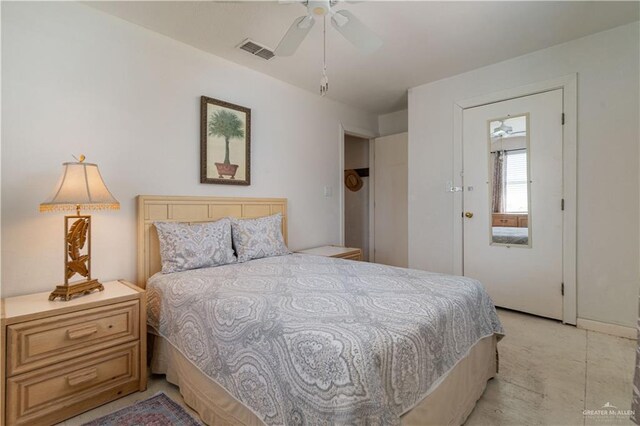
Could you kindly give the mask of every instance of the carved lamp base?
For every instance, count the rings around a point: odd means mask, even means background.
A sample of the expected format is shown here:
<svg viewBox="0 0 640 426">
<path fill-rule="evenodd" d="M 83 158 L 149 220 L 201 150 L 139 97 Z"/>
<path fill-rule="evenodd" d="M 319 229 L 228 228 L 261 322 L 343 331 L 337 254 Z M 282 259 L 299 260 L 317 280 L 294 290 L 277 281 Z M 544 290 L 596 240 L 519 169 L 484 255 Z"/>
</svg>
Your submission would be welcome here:
<svg viewBox="0 0 640 426">
<path fill-rule="evenodd" d="M 93 280 L 85 281 L 80 283 L 56 286 L 56 289 L 50 294 L 49 299 L 51 301 L 55 300 L 58 297 L 60 297 L 62 301 L 68 301 L 73 297 L 77 295 L 88 294 L 95 290 L 103 291 L 104 289 L 103 285 L 96 279 L 91 279 Z"/>
</svg>

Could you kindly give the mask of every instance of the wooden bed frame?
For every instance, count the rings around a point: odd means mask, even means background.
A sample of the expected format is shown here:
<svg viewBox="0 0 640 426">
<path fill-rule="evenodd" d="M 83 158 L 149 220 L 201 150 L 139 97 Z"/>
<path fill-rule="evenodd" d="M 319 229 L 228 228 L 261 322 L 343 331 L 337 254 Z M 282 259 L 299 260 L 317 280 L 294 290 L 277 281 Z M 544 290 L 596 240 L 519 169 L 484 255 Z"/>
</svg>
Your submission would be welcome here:
<svg viewBox="0 0 640 426">
<path fill-rule="evenodd" d="M 197 196 L 158 196 L 138 195 L 137 200 L 137 286 L 144 288 L 149 277 L 161 270 L 161 266 L 158 237 L 153 222 L 158 221 L 191 222 L 205 222 L 214 221 L 224 217 L 245 218 L 254 218 L 279 213 L 283 214 L 282 229 L 285 242 L 287 244 L 287 198 L 232 198 Z"/>
<path fill-rule="evenodd" d="M 287 200 L 280 198 L 232 198 L 176 196 L 141 196 L 137 196 L 138 204 L 137 218 L 138 234 L 138 286 L 145 288 L 148 278 L 160 270 L 161 266 L 157 233 L 153 225 L 153 221 L 200 222 L 214 221 L 223 217 L 252 218 L 282 213 L 283 217 L 282 230 L 285 241 L 287 243 Z M 416 406 L 402 416 L 402 423 L 408 426 L 428 424 L 442 424 L 447 421 L 451 424 L 459 424 L 463 423 L 484 391 L 487 380 L 495 376 L 497 369 L 496 347 L 497 339 L 495 335 L 480 340 L 439 385 L 437 389 Z M 193 407 L 211 403 L 219 409 L 200 412 L 200 416 L 213 416 L 211 423 L 215 423 L 219 415 L 240 415 L 247 420 L 246 424 L 262 424 L 256 415 L 221 388 L 213 403 L 211 398 L 210 389 L 200 395 L 190 391 L 184 395 L 186 403 Z M 203 384 L 217 390 L 220 387 L 191 365 L 186 357 L 181 355 L 184 361 L 172 364 L 171 370 L 157 371 L 161 374 L 173 374 L 173 383 L 191 389 L 196 389 Z M 155 352 L 153 339 L 149 341 L 148 352 L 150 356 Z M 233 414 L 234 403 L 241 411 Z M 189 372 L 179 370 L 193 367 Z"/>
</svg>

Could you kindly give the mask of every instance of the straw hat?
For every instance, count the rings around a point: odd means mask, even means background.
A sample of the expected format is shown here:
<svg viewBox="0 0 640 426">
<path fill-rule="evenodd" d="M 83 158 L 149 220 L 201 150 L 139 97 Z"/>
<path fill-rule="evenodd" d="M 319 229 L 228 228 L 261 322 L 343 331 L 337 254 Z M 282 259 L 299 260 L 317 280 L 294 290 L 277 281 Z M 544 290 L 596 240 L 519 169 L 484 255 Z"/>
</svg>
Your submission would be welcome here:
<svg viewBox="0 0 640 426">
<path fill-rule="evenodd" d="M 351 169 L 352 170 L 345 170 L 345 186 L 351 191 L 356 192 L 361 189 L 363 185 L 363 181 L 359 175 L 356 171 Z"/>
</svg>

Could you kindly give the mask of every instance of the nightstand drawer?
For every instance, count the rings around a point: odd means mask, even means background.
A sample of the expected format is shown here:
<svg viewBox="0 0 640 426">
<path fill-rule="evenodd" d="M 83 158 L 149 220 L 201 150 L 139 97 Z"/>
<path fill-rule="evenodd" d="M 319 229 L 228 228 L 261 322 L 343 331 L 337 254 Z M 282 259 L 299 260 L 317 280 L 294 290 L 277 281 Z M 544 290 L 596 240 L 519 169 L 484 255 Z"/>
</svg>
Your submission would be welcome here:
<svg viewBox="0 0 640 426">
<path fill-rule="evenodd" d="M 352 260 L 361 261 L 362 259 L 362 254 L 359 252 L 356 253 L 343 256 L 340 256 L 340 258 L 348 260 Z"/>
<path fill-rule="evenodd" d="M 53 366 L 47 367 L 10 378 L 7 382 L 7 424 L 21 424 L 53 424 L 68 417 L 70 412 L 81 412 L 137 390 L 139 386 L 140 374 L 139 342 L 133 342 L 98 352 Z"/>
<path fill-rule="evenodd" d="M 80 355 L 138 339 L 140 321 L 138 300 L 133 300 L 72 313 L 11 325 L 7 329 L 7 339 L 10 344 L 7 358 L 8 377 L 76 357 Z"/>
</svg>

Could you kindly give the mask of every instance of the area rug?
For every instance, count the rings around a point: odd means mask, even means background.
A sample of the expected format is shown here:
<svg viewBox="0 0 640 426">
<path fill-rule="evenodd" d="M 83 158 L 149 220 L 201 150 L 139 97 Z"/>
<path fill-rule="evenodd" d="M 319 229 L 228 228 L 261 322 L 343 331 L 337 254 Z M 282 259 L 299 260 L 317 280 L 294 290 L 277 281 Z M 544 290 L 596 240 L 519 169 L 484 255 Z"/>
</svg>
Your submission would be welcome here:
<svg viewBox="0 0 640 426">
<path fill-rule="evenodd" d="M 82 426 L 202 426 L 202 424 L 191 416 L 178 404 L 161 391 L 152 397 L 129 406 L 85 424 Z"/>
</svg>

